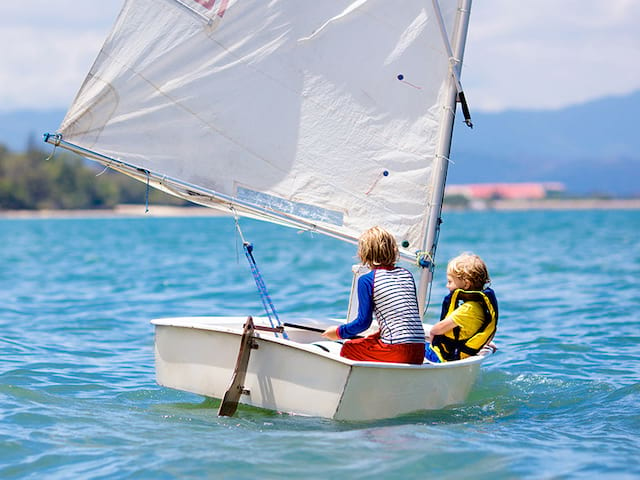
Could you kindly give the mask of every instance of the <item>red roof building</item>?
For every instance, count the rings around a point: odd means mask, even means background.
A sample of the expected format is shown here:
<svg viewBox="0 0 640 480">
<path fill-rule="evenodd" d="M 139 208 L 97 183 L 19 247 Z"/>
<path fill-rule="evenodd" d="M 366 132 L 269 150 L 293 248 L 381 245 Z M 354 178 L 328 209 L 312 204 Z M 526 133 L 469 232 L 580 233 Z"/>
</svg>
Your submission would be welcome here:
<svg viewBox="0 0 640 480">
<path fill-rule="evenodd" d="M 515 200 L 534 200 L 547 198 L 552 193 L 556 195 L 559 193 L 564 192 L 565 188 L 562 183 L 555 182 L 553 183 L 505 183 L 452 185 L 446 186 L 445 195 L 459 195 L 474 200 L 508 199 Z"/>
</svg>

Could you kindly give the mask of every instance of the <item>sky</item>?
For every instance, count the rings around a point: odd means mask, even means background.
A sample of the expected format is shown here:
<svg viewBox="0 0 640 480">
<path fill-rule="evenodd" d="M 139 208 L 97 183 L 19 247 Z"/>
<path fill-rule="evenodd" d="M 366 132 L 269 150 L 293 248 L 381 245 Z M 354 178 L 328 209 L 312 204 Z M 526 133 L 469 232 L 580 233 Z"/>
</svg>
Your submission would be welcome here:
<svg viewBox="0 0 640 480">
<path fill-rule="evenodd" d="M 462 83 L 472 111 L 492 112 L 527 109 L 546 110 L 557 109 L 605 97 L 625 95 L 640 89 L 640 0 L 474 0 L 462 75 Z M 122 0 L 4 0 L 0 4 L 0 112 L 28 109 L 64 109 L 69 105 L 87 73 L 122 5 Z"/>
</svg>

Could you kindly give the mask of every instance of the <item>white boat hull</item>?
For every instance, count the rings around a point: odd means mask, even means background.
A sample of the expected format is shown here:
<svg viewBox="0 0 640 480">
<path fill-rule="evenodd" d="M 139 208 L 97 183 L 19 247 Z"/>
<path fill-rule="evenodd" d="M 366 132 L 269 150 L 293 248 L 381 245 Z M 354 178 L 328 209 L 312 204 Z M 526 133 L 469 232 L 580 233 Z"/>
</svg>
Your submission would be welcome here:
<svg viewBox="0 0 640 480">
<path fill-rule="evenodd" d="M 255 331 L 254 338 L 255 347 L 251 352 L 243 384 L 245 389 L 238 403 L 283 412 L 345 420 L 370 420 L 388 418 L 416 411 L 439 409 L 449 405 L 464 403 L 478 376 L 481 363 L 490 350 L 482 351 L 483 355 L 454 362 L 417 365 L 371 362 L 355 362 L 339 356 L 339 344 L 325 341 L 318 333 L 287 328 L 288 339 L 271 332 Z M 188 317 L 152 320 L 155 327 L 155 355 L 157 380 L 160 385 L 218 399 L 222 398 L 229 387 L 236 365 L 245 319 L 240 317 Z M 254 319 L 255 325 L 265 325 L 265 319 Z"/>
</svg>

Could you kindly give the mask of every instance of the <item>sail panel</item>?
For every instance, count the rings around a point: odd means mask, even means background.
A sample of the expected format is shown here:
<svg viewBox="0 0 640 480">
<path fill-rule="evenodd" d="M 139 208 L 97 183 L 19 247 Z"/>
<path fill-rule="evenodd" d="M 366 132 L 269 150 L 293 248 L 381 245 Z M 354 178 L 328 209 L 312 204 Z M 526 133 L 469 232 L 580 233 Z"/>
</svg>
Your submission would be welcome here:
<svg viewBox="0 0 640 480">
<path fill-rule="evenodd" d="M 65 140 L 154 173 L 181 180 L 210 191 L 319 224 L 341 236 L 356 238 L 371 225 L 385 226 L 409 249 L 419 249 L 425 230 L 426 210 L 431 197 L 434 160 L 445 94 L 450 81 L 449 63 L 431 1 L 405 0 L 401 3 L 378 0 L 303 2 L 296 0 L 253 1 L 165 0 L 128 0 L 59 130 Z M 456 1 L 440 2 L 448 32 L 453 30 Z M 189 10 L 185 4 L 208 18 L 209 22 Z"/>
</svg>

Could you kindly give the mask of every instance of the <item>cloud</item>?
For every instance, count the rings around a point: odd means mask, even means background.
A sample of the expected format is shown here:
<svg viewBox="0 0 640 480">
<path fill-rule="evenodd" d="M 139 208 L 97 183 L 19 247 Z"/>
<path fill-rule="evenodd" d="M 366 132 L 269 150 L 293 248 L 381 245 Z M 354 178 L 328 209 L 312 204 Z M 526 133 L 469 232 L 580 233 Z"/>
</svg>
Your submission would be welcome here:
<svg viewBox="0 0 640 480">
<path fill-rule="evenodd" d="M 4 0 L 0 5 L 0 28 L 19 25 L 36 27 L 42 29 L 59 29 L 63 28 L 86 29 L 104 29 L 109 27 L 115 19 L 125 0 L 103 0 L 97 1 L 75 0 L 57 0 L 53 3 L 49 0 L 30 0 L 26 1 L 14 0 Z"/>
<path fill-rule="evenodd" d="M 71 102 L 87 73 L 122 5 L 122 0 L 103 0 L 99 2 L 88 2 L 77 0 L 59 0 L 52 2 L 41 0 L 32 0 L 28 2 L 12 1 L 0 3 L 0 45 L 4 45 L 0 52 L 0 110 L 65 108 Z"/>
<path fill-rule="evenodd" d="M 538 0 L 534 2 L 515 2 L 511 0 L 486 0 L 475 2 L 472 11 L 463 74 L 463 84 L 472 107 L 479 110 L 528 109 L 553 109 L 606 96 L 627 94 L 640 88 L 640 64 L 636 61 L 640 56 L 640 35 L 637 24 L 640 19 L 640 2 L 633 0 Z"/>
<path fill-rule="evenodd" d="M 89 69 L 104 39 L 99 32 L 77 31 L 55 32 L 24 27 L 14 27 L 0 30 L 0 45 L 14 45 L 12 39 L 21 38 L 20 44 L 6 49 L 2 54 L 1 62 L 4 67 L 0 71 L 0 103 L 7 111 L 16 108 L 31 108 L 36 109 L 54 106 L 59 107 L 67 105 L 72 99 Z"/>
<path fill-rule="evenodd" d="M 640 89 L 640 41 L 640 0 L 537 0 L 533 2 L 521 2 L 513 0 L 476 0 L 473 4 L 462 79 L 471 108 L 476 111 L 492 111 L 508 109 L 553 109 L 606 96 L 625 94 Z M 6 111 L 25 108 L 64 108 L 68 106 L 87 73 L 122 5 L 124 0 L 105 0 L 88 2 L 84 0 L 30 1 L 0 1 L 0 42 L 4 47 L 0 51 L 0 110 Z"/>
</svg>

